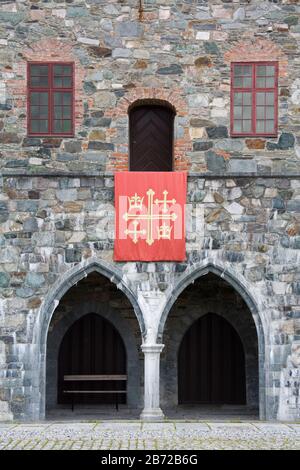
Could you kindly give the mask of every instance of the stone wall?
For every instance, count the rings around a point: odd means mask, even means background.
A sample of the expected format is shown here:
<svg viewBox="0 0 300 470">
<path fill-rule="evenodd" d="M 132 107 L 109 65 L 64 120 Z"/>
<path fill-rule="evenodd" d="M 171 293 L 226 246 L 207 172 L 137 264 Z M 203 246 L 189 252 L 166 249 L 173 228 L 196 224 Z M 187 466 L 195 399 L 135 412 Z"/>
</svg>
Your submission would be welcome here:
<svg viewBox="0 0 300 470">
<path fill-rule="evenodd" d="M 228 173 L 253 173 L 265 174 L 285 172 L 291 174 L 299 171 L 299 120 L 300 86 L 299 75 L 300 7 L 297 1 L 225 1 L 220 0 L 195 2 L 181 1 L 144 2 L 128 1 L 73 0 L 54 2 L 19 0 L 12 2 L 8 0 L 0 5 L 0 126 L 1 166 L 5 172 L 20 171 L 26 172 L 123 170 L 128 168 L 128 107 L 137 100 L 154 98 L 167 101 L 176 109 L 174 148 L 174 169 L 188 169 L 195 172 Z M 240 60 L 267 60 L 279 61 L 279 139 L 233 139 L 229 138 L 230 62 Z M 26 134 L 26 65 L 29 60 L 53 61 L 58 60 L 75 61 L 75 138 L 28 138 Z"/>
<path fill-rule="evenodd" d="M 300 280 L 299 259 L 300 237 L 300 135 L 299 131 L 300 93 L 299 69 L 300 5 L 296 0 L 262 1 L 142 1 L 121 1 L 84 0 L 52 1 L 6 0 L 0 4 L 0 158 L 1 173 L 0 222 L 0 419 L 35 419 L 45 416 L 45 371 L 47 330 L 53 314 L 63 296 L 75 283 L 94 270 L 105 276 L 127 296 L 138 319 L 139 331 L 134 326 L 135 344 L 163 342 L 165 320 L 167 328 L 162 364 L 172 350 L 170 327 L 180 328 L 172 319 L 176 308 L 167 321 L 168 313 L 180 292 L 198 277 L 211 271 L 227 280 L 245 301 L 255 323 L 263 366 L 260 370 L 261 418 L 299 420 L 299 361 L 294 359 L 300 337 Z M 128 109 L 136 100 L 165 100 L 176 109 L 174 141 L 174 170 L 188 169 L 187 260 L 182 263 L 114 263 L 112 259 L 114 231 L 113 171 L 128 169 Z M 279 138 L 229 138 L 230 62 L 238 60 L 263 60 L 279 61 Z M 75 65 L 75 133 L 73 138 L 30 138 L 26 132 L 26 63 L 31 60 L 72 60 Z M 173 390 L 162 399 L 174 400 L 174 377 L 169 377 Z"/>
</svg>

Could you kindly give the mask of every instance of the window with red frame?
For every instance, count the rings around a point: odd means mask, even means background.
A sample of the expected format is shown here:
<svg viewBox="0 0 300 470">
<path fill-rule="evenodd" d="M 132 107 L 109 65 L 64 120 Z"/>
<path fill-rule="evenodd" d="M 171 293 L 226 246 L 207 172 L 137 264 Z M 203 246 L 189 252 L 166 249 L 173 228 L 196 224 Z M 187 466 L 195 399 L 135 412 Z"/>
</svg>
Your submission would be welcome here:
<svg viewBox="0 0 300 470">
<path fill-rule="evenodd" d="M 257 62 L 255 63 L 232 63 L 231 70 L 231 136 L 277 136 L 278 98 L 278 66 L 277 62 Z"/>
<path fill-rule="evenodd" d="M 46 136 L 53 135 L 71 136 L 74 132 L 73 106 L 74 98 L 74 88 L 73 63 L 28 63 L 28 135 Z"/>
</svg>

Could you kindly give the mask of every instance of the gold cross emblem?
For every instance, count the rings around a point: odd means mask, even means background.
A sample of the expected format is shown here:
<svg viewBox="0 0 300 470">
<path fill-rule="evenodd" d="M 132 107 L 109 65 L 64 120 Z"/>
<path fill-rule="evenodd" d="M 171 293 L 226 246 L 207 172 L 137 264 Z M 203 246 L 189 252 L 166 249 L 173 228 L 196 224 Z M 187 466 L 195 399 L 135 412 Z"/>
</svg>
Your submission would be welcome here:
<svg viewBox="0 0 300 470">
<path fill-rule="evenodd" d="M 154 199 L 155 192 L 151 188 L 146 192 L 147 200 L 146 213 L 138 214 L 132 214 L 129 212 L 133 209 L 137 209 L 142 210 L 144 197 L 139 196 L 136 192 L 133 197 L 128 197 L 129 207 L 128 211 L 123 215 L 124 221 L 132 221 L 133 230 L 127 229 L 123 232 L 127 235 L 132 235 L 132 241 L 137 244 L 142 235 L 146 235 L 146 243 L 151 246 L 154 242 L 154 221 L 163 222 L 157 229 L 157 239 L 171 239 L 172 227 L 167 226 L 166 221 L 170 221 L 174 222 L 177 218 L 177 215 L 173 212 L 169 214 L 168 211 L 168 204 L 176 204 L 175 198 L 167 200 L 168 193 L 167 189 L 163 191 L 163 199 Z M 139 224 L 143 221 L 147 224 L 145 229 L 139 228 Z M 158 213 L 159 205 L 162 205 L 162 213 Z"/>
</svg>

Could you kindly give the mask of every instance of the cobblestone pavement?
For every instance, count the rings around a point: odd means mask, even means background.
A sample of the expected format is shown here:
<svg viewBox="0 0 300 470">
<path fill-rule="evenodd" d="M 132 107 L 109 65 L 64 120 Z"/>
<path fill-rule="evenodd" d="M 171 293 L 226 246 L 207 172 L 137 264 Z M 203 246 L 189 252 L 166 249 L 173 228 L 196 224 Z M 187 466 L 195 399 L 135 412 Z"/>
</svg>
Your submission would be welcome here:
<svg viewBox="0 0 300 470">
<path fill-rule="evenodd" d="M 157 450 L 229 449 L 300 449 L 300 424 L 284 424 L 257 422 L 214 422 L 202 421 L 192 422 L 174 421 L 158 423 L 145 423 L 138 421 L 53 422 L 45 422 L 22 424 L 0 424 L 0 450 L 38 449 L 49 450 L 77 449 L 120 450 L 136 449 Z"/>
</svg>

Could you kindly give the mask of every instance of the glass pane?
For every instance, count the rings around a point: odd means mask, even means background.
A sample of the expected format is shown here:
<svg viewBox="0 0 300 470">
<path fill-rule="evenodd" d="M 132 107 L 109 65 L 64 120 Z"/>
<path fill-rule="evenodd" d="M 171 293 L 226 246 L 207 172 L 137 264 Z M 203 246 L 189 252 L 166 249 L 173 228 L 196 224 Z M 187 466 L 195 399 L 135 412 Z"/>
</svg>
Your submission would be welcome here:
<svg viewBox="0 0 300 470">
<path fill-rule="evenodd" d="M 243 132 L 251 132 L 251 121 L 249 120 L 243 120 Z"/>
<path fill-rule="evenodd" d="M 234 93 L 234 105 L 242 105 L 242 93 Z"/>
<path fill-rule="evenodd" d="M 32 132 L 36 133 L 39 132 L 39 121 L 37 120 L 31 120 L 31 132 Z"/>
<path fill-rule="evenodd" d="M 40 128 L 39 132 L 48 132 L 48 120 L 42 120 L 38 121 L 40 122 Z"/>
<path fill-rule="evenodd" d="M 31 106 L 31 117 L 34 117 L 32 118 L 37 117 L 35 118 L 39 117 L 39 107 L 37 106 Z"/>
<path fill-rule="evenodd" d="M 249 119 L 251 118 L 251 114 L 252 108 L 250 106 L 246 106 L 245 108 L 244 106 L 243 113 L 243 118 Z"/>
<path fill-rule="evenodd" d="M 242 72 L 243 70 L 243 66 L 239 65 L 235 65 L 234 68 L 234 76 L 240 76 L 244 73 Z"/>
<path fill-rule="evenodd" d="M 251 76 L 252 72 L 252 66 L 250 65 L 245 65 L 243 68 L 243 75 Z"/>
<path fill-rule="evenodd" d="M 54 76 L 61 76 L 63 73 L 63 66 L 61 65 L 54 65 Z"/>
<path fill-rule="evenodd" d="M 273 88 L 275 86 L 275 82 L 274 78 L 270 77 L 267 77 L 266 80 L 266 87 L 269 88 Z"/>
<path fill-rule="evenodd" d="M 54 117 L 57 118 L 61 118 L 62 116 L 62 107 L 60 107 L 56 106 L 54 109 Z"/>
<path fill-rule="evenodd" d="M 267 107 L 266 110 L 266 119 L 274 119 L 274 107 Z"/>
<path fill-rule="evenodd" d="M 31 105 L 35 105 L 39 104 L 39 93 L 31 93 L 30 96 L 30 103 Z"/>
<path fill-rule="evenodd" d="M 234 132 L 240 132 L 242 131 L 241 122 L 240 120 L 234 120 Z"/>
<path fill-rule="evenodd" d="M 57 132 L 62 132 L 62 121 L 60 120 L 55 120 L 54 123 L 54 132 L 59 133 Z"/>
<path fill-rule="evenodd" d="M 263 120 L 257 120 L 256 123 L 256 132 L 261 133 L 265 132 L 264 131 L 264 127 L 265 121 Z"/>
<path fill-rule="evenodd" d="M 272 120 L 267 120 L 266 122 L 266 126 L 265 128 L 266 132 L 274 132 L 274 121 Z"/>
<path fill-rule="evenodd" d="M 48 116 L 48 106 L 42 106 L 38 109 L 40 109 L 40 112 L 39 117 L 42 118 L 47 118 Z"/>
<path fill-rule="evenodd" d="M 265 88 L 266 86 L 266 79 L 264 78 L 257 78 L 256 82 L 256 86 L 259 88 Z"/>
<path fill-rule="evenodd" d="M 266 95 L 266 104 L 269 105 L 274 105 L 274 93 L 272 92 L 267 92 Z"/>
<path fill-rule="evenodd" d="M 63 68 L 63 75 L 66 76 L 71 76 L 72 74 L 72 66 L 70 65 L 64 65 Z"/>
<path fill-rule="evenodd" d="M 242 77 L 236 77 L 234 80 L 234 86 L 237 87 L 242 87 L 243 85 L 243 81 Z"/>
<path fill-rule="evenodd" d="M 252 93 L 243 93 L 243 104 L 246 105 L 251 105 L 252 103 Z"/>
<path fill-rule="evenodd" d="M 64 107 L 63 110 L 63 117 L 66 118 L 71 118 L 71 108 L 69 107 Z"/>
<path fill-rule="evenodd" d="M 243 117 L 242 116 L 242 109 L 244 109 L 240 106 L 234 106 L 234 117 L 235 119 Z"/>
<path fill-rule="evenodd" d="M 63 93 L 63 104 L 66 105 L 71 105 L 71 95 L 72 97 L 71 93 Z"/>
<path fill-rule="evenodd" d="M 57 105 L 61 105 L 62 103 L 62 94 L 57 92 L 55 93 L 54 94 L 54 104 Z"/>
<path fill-rule="evenodd" d="M 243 86 L 244 88 L 248 88 L 252 86 L 252 77 L 244 77 L 243 82 Z"/>
<path fill-rule="evenodd" d="M 72 82 L 71 77 L 64 77 L 63 80 L 63 87 L 67 88 L 72 86 Z"/>
<path fill-rule="evenodd" d="M 30 65 L 30 75 L 33 76 L 48 76 L 48 65 L 32 65 L 34 64 Z"/>
<path fill-rule="evenodd" d="M 256 110 L 256 115 L 257 119 L 264 119 L 265 117 L 265 107 L 257 107 Z"/>
<path fill-rule="evenodd" d="M 257 71 L 257 76 L 265 76 L 266 74 L 266 66 L 264 65 L 259 65 L 259 67 L 258 65 L 256 69 Z"/>
<path fill-rule="evenodd" d="M 54 78 L 54 87 L 61 88 L 63 85 L 63 80 L 60 78 Z"/>
<path fill-rule="evenodd" d="M 266 75 L 270 77 L 274 77 L 275 75 L 275 67 L 272 65 L 268 65 L 270 66 L 266 66 Z"/>
<path fill-rule="evenodd" d="M 256 104 L 259 105 L 264 105 L 265 103 L 265 93 L 258 92 L 256 95 Z"/>
<path fill-rule="evenodd" d="M 42 93 L 39 93 L 39 96 L 40 104 L 44 105 L 48 105 L 48 93 L 44 92 L 40 92 Z"/>
<path fill-rule="evenodd" d="M 63 131 L 66 132 L 70 132 L 71 130 L 71 121 L 69 120 L 65 121 L 63 121 Z"/>
</svg>

